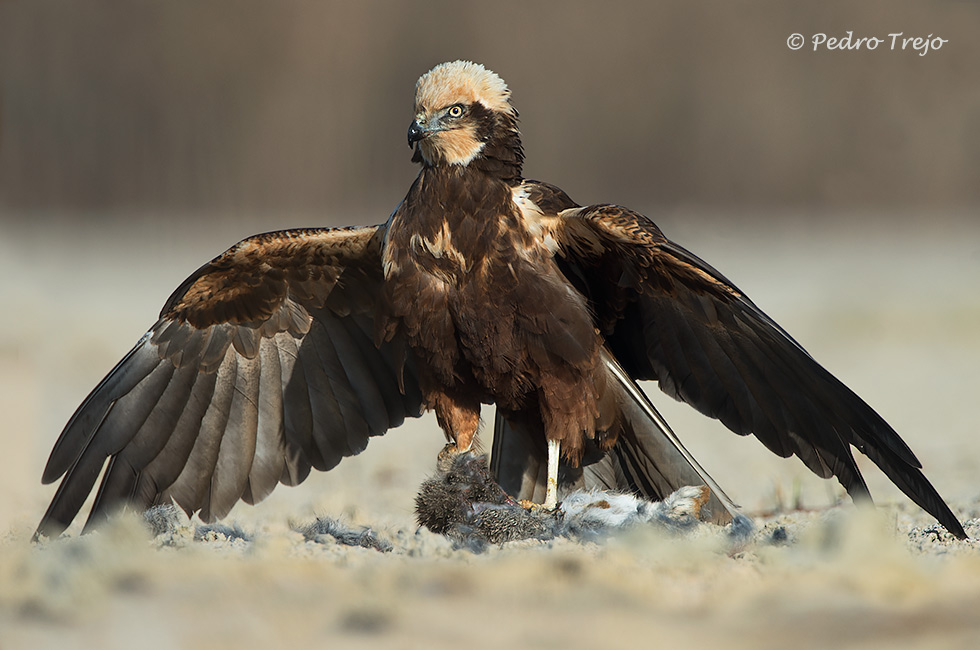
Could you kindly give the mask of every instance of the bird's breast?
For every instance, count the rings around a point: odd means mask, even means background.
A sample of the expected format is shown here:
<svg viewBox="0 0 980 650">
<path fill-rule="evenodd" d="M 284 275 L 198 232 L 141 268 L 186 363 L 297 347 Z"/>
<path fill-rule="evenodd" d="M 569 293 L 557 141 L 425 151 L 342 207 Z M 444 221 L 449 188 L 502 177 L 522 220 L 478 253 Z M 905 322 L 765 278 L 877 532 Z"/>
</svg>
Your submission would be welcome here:
<svg viewBox="0 0 980 650">
<path fill-rule="evenodd" d="M 453 180 L 439 185 L 424 176 L 392 218 L 384 253 L 386 288 L 392 318 L 399 323 L 419 361 L 448 383 L 463 375 L 471 376 L 495 399 L 516 397 L 533 384 L 544 363 L 585 368 L 593 361 L 595 331 L 586 303 L 558 270 L 547 242 L 508 187 Z"/>
<path fill-rule="evenodd" d="M 474 264 L 482 259 L 485 255 L 466 254 L 455 245 L 452 231 L 447 222 L 443 222 L 440 228 L 433 234 L 412 233 L 408 241 L 408 253 L 414 266 L 421 271 L 430 275 L 441 284 L 454 287 L 467 280 L 474 269 Z"/>
</svg>

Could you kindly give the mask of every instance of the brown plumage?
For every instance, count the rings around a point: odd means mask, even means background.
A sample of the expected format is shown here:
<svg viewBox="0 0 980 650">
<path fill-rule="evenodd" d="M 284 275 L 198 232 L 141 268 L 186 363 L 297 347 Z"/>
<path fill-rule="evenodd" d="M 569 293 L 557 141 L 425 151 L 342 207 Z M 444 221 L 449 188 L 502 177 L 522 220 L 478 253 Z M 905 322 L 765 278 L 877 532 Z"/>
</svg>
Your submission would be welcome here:
<svg viewBox="0 0 980 650">
<path fill-rule="evenodd" d="M 864 452 L 909 496 L 958 536 L 965 536 L 959 522 L 920 471 L 919 462 L 900 438 L 870 407 L 814 361 L 797 343 L 716 270 L 670 241 L 644 216 L 618 206 L 580 206 L 554 186 L 523 179 L 521 139 L 508 89 L 499 77 L 475 63 L 457 62 L 437 66 L 419 80 L 409 142 L 422 171 L 386 225 L 353 229 L 287 231 L 248 238 L 197 271 L 168 300 L 157 323 L 79 407 L 54 447 L 42 480 L 63 480 L 37 532 L 57 535 L 72 521 L 108 461 L 89 524 L 124 502 L 142 508 L 170 500 L 207 520 L 223 516 L 239 498 L 254 504 L 280 483 L 297 484 L 314 468 L 324 470 L 366 447 L 367 439 L 431 408 L 449 440 L 464 451 L 472 445 L 483 403 L 497 404 L 493 470 L 503 486 L 517 497 L 540 497 L 548 483 L 541 462 L 563 452 L 562 480 L 568 484 L 631 489 L 656 500 L 684 485 L 708 482 L 716 491 L 711 504 L 718 521 L 727 518 L 723 496 L 677 440 L 634 382 L 645 378 L 741 435 L 752 433 L 780 456 L 796 455 L 820 477 L 836 476 L 853 497 L 869 496 L 850 449 Z"/>
</svg>

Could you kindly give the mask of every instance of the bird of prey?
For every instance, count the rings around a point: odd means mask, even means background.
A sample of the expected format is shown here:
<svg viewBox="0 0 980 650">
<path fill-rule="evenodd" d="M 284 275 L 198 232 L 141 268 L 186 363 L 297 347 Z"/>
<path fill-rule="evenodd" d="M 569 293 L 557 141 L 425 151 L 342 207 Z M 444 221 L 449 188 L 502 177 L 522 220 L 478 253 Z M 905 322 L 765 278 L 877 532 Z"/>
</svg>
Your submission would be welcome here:
<svg viewBox="0 0 980 650">
<path fill-rule="evenodd" d="M 964 529 L 923 473 L 913 452 L 875 411 L 814 360 L 797 342 L 713 267 L 666 237 L 651 220 L 622 206 L 580 206 L 554 185 L 525 179 L 518 115 L 503 79 L 476 63 L 457 61 L 436 66 L 418 80 L 408 140 L 420 173 L 386 223 L 381 226 L 277 231 L 247 238 L 195 271 L 167 300 L 156 323 L 85 399 L 63 430 L 43 471 L 43 482 L 62 481 L 37 530 L 40 535 L 57 535 L 71 523 L 102 473 L 87 528 L 121 505 L 143 508 L 170 501 L 208 521 L 224 516 L 238 500 L 257 503 L 280 482 L 295 486 L 314 468 L 324 471 L 365 448 L 368 439 L 430 409 L 458 452 L 473 446 L 482 404 L 496 404 L 492 471 L 510 494 L 556 506 L 559 477 L 570 483 L 629 489 L 658 500 L 683 485 L 708 483 L 717 520 L 726 518 L 732 504 L 684 449 L 635 382 L 655 379 L 662 390 L 744 436 L 751 433 L 780 457 L 797 456 L 818 476 L 836 477 L 854 499 L 870 497 L 851 448 L 865 454 L 906 494 L 959 538 Z"/>
</svg>

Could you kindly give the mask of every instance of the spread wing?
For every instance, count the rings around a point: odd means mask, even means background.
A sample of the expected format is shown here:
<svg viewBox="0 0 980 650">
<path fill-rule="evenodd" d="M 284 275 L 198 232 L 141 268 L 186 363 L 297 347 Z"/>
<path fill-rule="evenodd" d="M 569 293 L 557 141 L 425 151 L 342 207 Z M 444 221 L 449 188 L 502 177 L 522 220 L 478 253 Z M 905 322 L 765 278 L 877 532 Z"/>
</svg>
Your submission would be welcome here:
<svg viewBox="0 0 980 650">
<path fill-rule="evenodd" d="M 779 457 L 798 456 L 814 473 L 825 478 L 835 476 L 852 496 L 869 498 L 868 489 L 852 456 L 852 446 L 868 456 L 908 496 L 958 536 L 966 536 L 957 519 L 920 470 L 921 464 L 900 437 L 871 407 L 822 367 L 791 337 L 727 279 L 701 259 L 671 241 L 646 217 L 618 206 L 565 207 L 571 202 L 558 189 L 542 185 L 530 199 L 564 207 L 556 217 L 542 217 L 543 226 L 556 243 L 556 258 L 564 274 L 587 297 L 610 350 L 632 378 L 656 380 L 664 392 L 721 421 L 739 435 L 753 434 Z"/>
<path fill-rule="evenodd" d="M 61 533 L 78 513 L 104 467 L 105 471 L 86 527 L 104 518 L 112 509 L 126 502 L 142 509 L 172 499 L 189 514 L 196 512 L 207 522 L 224 516 L 240 498 L 254 504 L 269 494 L 277 483 L 299 484 L 313 468 L 326 470 L 366 447 L 368 439 L 421 414 L 421 398 L 414 366 L 396 339 L 379 347 L 374 344 L 374 308 L 382 280 L 381 249 L 385 226 L 376 227 L 282 231 L 248 238 L 199 269 L 172 294 L 152 328 L 98 385 L 72 416 L 54 447 L 42 476 L 45 484 L 63 478 L 37 532 L 49 536 Z"/>
</svg>

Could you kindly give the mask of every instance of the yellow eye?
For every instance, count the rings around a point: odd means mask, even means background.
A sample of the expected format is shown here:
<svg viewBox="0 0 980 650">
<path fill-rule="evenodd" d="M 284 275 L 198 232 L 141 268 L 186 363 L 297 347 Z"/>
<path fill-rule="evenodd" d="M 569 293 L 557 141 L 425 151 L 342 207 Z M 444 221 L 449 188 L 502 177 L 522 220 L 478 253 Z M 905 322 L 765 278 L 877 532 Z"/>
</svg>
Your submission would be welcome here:
<svg viewBox="0 0 980 650">
<path fill-rule="evenodd" d="M 462 116 L 464 111 L 461 105 L 457 104 L 450 107 L 447 112 L 448 116 L 454 118 L 458 118 Z"/>
</svg>

